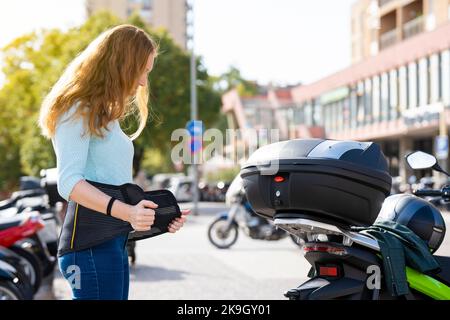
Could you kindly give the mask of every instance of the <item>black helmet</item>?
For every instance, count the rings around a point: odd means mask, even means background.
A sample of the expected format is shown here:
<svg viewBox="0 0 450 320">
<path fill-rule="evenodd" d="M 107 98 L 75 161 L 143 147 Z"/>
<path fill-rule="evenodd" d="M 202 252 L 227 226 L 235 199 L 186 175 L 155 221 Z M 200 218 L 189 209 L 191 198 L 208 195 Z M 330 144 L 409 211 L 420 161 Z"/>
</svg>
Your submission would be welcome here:
<svg viewBox="0 0 450 320">
<path fill-rule="evenodd" d="M 396 222 L 406 226 L 427 243 L 432 252 L 435 252 L 441 244 L 445 236 L 446 229 L 444 220 L 439 210 L 432 204 L 425 200 L 410 194 L 399 194 L 387 197 L 384 202 L 379 215 L 376 221 L 388 220 Z"/>
</svg>

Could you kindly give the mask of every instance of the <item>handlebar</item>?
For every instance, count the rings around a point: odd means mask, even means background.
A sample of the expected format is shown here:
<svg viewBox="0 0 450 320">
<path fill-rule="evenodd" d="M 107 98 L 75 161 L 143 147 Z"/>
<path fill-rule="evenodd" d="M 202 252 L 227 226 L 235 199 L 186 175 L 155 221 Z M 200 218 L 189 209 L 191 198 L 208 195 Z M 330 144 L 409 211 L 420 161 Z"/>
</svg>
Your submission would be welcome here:
<svg viewBox="0 0 450 320">
<path fill-rule="evenodd" d="M 413 194 L 420 197 L 433 196 L 439 197 L 443 195 L 442 191 L 440 190 L 414 190 Z"/>
<path fill-rule="evenodd" d="M 425 189 L 419 190 L 415 190 L 414 189 L 413 194 L 420 197 L 441 197 L 446 201 L 450 201 L 450 185 L 447 185 L 442 188 L 442 190 L 429 190 Z"/>
</svg>

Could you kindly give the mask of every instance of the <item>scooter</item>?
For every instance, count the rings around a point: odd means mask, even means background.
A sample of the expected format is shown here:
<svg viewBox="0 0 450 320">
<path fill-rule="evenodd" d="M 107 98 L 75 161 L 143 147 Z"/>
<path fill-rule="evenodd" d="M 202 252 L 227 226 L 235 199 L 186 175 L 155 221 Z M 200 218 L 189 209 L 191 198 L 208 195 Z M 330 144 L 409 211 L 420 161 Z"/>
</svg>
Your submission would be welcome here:
<svg viewBox="0 0 450 320">
<path fill-rule="evenodd" d="M 309 275 L 310 279 L 297 287 L 286 292 L 284 296 L 292 300 L 318 300 L 333 299 L 358 300 L 401 299 L 422 300 L 427 299 L 450 300 L 450 257 L 434 255 L 441 268 L 440 272 L 424 274 L 406 265 L 406 275 L 410 293 L 404 296 L 392 296 L 388 291 L 384 282 L 383 260 L 377 240 L 365 234 L 348 230 L 337 225 L 306 219 L 281 219 L 275 219 L 275 224 L 290 233 L 305 238 L 306 243 L 303 247 L 305 257 L 312 266 Z M 411 203 L 406 214 L 413 215 L 414 205 L 419 203 L 422 211 L 424 207 L 437 211 L 432 204 L 415 197 L 440 197 L 447 202 L 450 201 L 450 186 L 445 186 L 442 190 L 423 189 L 414 191 L 415 196 L 411 195 L 403 195 L 402 201 Z M 409 155 L 406 159 L 411 168 L 416 169 L 432 168 L 448 175 L 445 171 L 441 169 L 433 156 L 419 151 Z M 393 215 L 392 209 L 399 210 L 398 196 L 391 196 L 386 199 L 380 214 Z M 443 225 L 438 229 L 445 234 L 445 223 L 442 218 Z M 381 272 L 375 278 L 370 276 L 377 271 Z M 426 225 L 428 221 L 418 221 L 421 225 Z M 435 251 L 439 245 L 430 250 Z M 400 211 L 394 214 L 405 214 Z"/>
<path fill-rule="evenodd" d="M 211 223 L 208 229 L 208 239 L 214 246 L 220 249 L 225 249 L 229 248 L 236 243 L 240 228 L 248 236 L 252 239 L 258 240 L 275 241 L 283 239 L 289 236 L 295 244 L 300 246 L 303 244 L 301 239 L 288 233 L 275 225 L 270 221 L 259 216 L 253 211 L 250 204 L 247 200 L 244 190 L 242 188 L 242 180 L 238 174 L 231 184 L 226 194 L 226 203 L 230 206 L 230 210 L 219 214 L 215 220 Z"/>
<path fill-rule="evenodd" d="M 439 190 L 417 190 L 414 194 L 400 194 L 389 196 L 392 184 L 387 160 L 378 144 L 370 142 L 317 139 L 293 139 L 262 146 L 253 153 L 242 167 L 240 173 L 247 197 L 256 213 L 273 221 L 276 226 L 304 240 L 303 253 L 311 267 L 307 276 L 309 280 L 286 292 L 285 296 L 292 300 L 326 300 L 330 299 L 345 300 L 450 299 L 450 258 L 434 254 L 444 239 L 446 230 L 444 218 L 437 208 L 421 197 L 438 196 L 450 201 L 450 186 Z M 413 170 L 431 168 L 443 172 L 434 156 L 419 151 L 408 155 L 405 160 Z"/>
</svg>

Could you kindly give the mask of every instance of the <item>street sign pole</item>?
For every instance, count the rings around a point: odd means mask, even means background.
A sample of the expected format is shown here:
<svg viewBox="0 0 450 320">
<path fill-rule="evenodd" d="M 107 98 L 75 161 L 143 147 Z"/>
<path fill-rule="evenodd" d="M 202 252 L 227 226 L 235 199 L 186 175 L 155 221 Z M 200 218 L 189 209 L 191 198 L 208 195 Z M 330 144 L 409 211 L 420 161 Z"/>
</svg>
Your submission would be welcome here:
<svg viewBox="0 0 450 320">
<path fill-rule="evenodd" d="M 187 38 L 190 49 L 190 71 L 191 93 L 191 121 L 196 121 L 198 116 L 197 111 L 197 95 L 196 80 L 197 76 L 196 71 L 196 65 L 194 39 L 194 0 L 186 0 L 187 25 L 187 29 L 191 31 L 187 33 Z M 199 156 L 202 152 L 192 152 L 193 157 L 192 171 L 193 177 L 193 203 L 192 214 L 197 216 L 198 212 L 198 202 L 199 198 L 198 191 L 198 163 Z"/>
</svg>

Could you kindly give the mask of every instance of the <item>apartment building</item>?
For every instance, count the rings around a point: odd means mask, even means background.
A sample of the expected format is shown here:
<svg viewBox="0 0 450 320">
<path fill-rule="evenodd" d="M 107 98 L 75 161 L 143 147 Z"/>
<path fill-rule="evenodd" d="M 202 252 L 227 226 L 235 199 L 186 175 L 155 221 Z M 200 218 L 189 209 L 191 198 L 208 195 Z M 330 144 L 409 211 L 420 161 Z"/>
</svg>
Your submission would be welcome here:
<svg viewBox="0 0 450 320">
<path fill-rule="evenodd" d="M 187 9 L 186 4 L 186 0 L 86 0 L 86 10 L 89 15 L 101 10 L 108 10 L 120 18 L 125 19 L 136 12 L 142 17 L 145 22 L 155 27 L 165 27 L 176 43 L 186 50 L 187 45 L 186 28 L 187 30 L 186 15 Z"/>
</svg>

